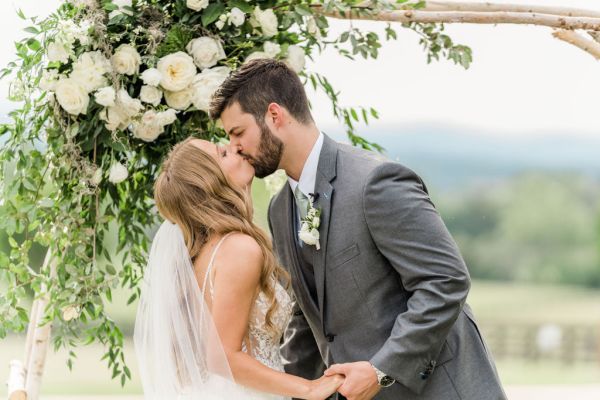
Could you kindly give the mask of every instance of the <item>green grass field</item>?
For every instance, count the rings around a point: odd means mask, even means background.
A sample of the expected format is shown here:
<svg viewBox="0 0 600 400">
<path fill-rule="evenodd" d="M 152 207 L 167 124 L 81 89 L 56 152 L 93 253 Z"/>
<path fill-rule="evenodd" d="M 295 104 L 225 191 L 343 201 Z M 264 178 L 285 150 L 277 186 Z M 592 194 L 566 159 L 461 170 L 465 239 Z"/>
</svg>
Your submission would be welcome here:
<svg viewBox="0 0 600 400">
<path fill-rule="evenodd" d="M 471 305 L 485 335 L 487 327 L 494 323 L 537 323 L 550 322 L 568 324 L 600 325 L 600 292 L 571 287 L 522 285 L 474 281 L 468 301 Z M 71 373 L 65 365 L 66 357 L 62 352 L 57 353 L 49 352 L 44 380 L 43 394 L 141 394 L 141 387 L 136 375 L 136 366 L 132 343 L 128 339 L 125 351 L 134 379 L 122 389 L 117 381 L 112 381 L 104 363 L 99 360 L 102 354 L 102 348 L 97 345 L 88 346 L 77 350 L 78 357 Z M 600 383 L 600 361 L 593 363 L 580 362 L 568 365 L 564 365 L 557 361 L 527 361 L 515 359 L 503 359 L 496 362 L 504 385 L 552 385 L 569 384 L 574 385 Z M 24 344 L 22 338 L 12 336 L 0 342 L 0 379 L 6 378 L 9 359 L 22 357 Z M 130 323 L 135 316 L 135 304 L 130 307 L 124 307 L 127 293 L 117 293 L 114 297 L 115 304 L 108 307 L 117 320 Z M 4 394 L 7 388 L 3 387 L 0 393 Z"/>
</svg>

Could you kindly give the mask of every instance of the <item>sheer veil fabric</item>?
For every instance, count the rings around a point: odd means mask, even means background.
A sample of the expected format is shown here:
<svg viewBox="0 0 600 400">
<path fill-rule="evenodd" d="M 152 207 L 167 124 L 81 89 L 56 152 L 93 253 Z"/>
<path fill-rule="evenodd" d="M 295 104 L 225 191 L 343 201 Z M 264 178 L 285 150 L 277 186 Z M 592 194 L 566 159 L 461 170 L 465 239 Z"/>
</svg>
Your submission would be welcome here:
<svg viewBox="0 0 600 400">
<path fill-rule="evenodd" d="M 157 400 L 172 399 L 253 399 L 262 398 L 258 393 L 235 383 L 217 331 L 203 293 L 198 285 L 182 232 L 178 225 L 165 221 L 160 227 L 153 240 L 148 263 L 141 287 L 141 295 L 134 328 L 134 343 L 145 399 Z"/>
</svg>

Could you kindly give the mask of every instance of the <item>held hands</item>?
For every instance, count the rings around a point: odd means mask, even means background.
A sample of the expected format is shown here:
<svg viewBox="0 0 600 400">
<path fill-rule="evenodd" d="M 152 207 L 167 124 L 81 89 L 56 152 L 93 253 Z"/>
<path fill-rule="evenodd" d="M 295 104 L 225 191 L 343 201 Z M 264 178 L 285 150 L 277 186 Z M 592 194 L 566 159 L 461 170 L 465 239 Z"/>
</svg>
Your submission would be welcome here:
<svg viewBox="0 0 600 400">
<path fill-rule="evenodd" d="M 344 376 L 342 375 L 332 373 L 328 376 L 324 375 L 321 377 L 312 381 L 311 382 L 310 394 L 308 395 L 307 400 L 322 400 L 326 399 L 331 395 L 337 392 L 339 387 L 344 383 Z"/>
<path fill-rule="evenodd" d="M 325 376 L 329 376 L 337 374 L 341 374 L 345 376 L 345 382 L 336 390 L 349 400 L 370 400 L 379 392 L 380 388 L 376 374 L 374 369 L 369 362 L 364 361 L 341 364 L 336 364 L 332 366 L 325 371 Z"/>
</svg>

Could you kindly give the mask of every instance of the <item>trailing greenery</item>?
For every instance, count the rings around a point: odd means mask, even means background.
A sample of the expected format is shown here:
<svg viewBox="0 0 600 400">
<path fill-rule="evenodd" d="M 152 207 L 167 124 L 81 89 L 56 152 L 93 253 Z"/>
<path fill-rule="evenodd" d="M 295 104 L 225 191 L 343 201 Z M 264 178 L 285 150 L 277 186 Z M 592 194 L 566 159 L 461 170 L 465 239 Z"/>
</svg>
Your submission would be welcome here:
<svg viewBox="0 0 600 400">
<path fill-rule="evenodd" d="M 381 147 L 357 135 L 357 124 L 379 116 L 373 108 L 341 106 L 337 92 L 326 77 L 304 70 L 304 57 L 314 57 L 327 46 L 333 46 L 344 57 L 377 58 L 381 40 L 375 32 L 363 32 L 353 27 L 334 40 L 327 40 L 328 20 L 315 12 L 315 1 L 268 1 L 217 0 L 196 11 L 184 0 L 114 0 L 67 0 L 43 21 L 17 13 L 19 17 L 30 22 L 28 37 L 15 44 L 17 60 L 10 62 L 0 73 L 11 80 L 10 99 L 20 104 L 10 114 L 11 122 L 0 127 L 0 185 L 0 230 L 5 232 L 11 249 L 9 254 L 0 253 L 0 284 L 4 290 L 0 300 L 0 336 L 24 330 L 29 320 L 27 304 L 32 297 L 47 296 L 49 301 L 44 313 L 44 323 L 52 323 L 54 348 L 66 347 L 71 357 L 66 361 L 70 368 L 76 355 L 72 348 L 97 341 L 105 345 L 104 357 L 114 377 L 125 383 L 131 376 L 123 353 L 123 334 L 104 308 L 114 289 L 121 287 L 130 290 L 129 304 L 136 300 L 148 250 L 150 230 L 159 222 L 152 200 L 152 188 L 161 160 L 174 144 L 191 135 L 215 141 L 225 140 L 225 133 L 199 106 L 206 87 L 185 87 L 194 91 L 193 105 L 177 106 L 169 98 L 162 74 L 160 84 L 148 84 L 141 74 L 173 54 L 189 52 L 188 46 L 194 38 L 207 38 L 224 51 L 221 57 L 216 50 L 214 65 L 198 67 L 201 71 L 217 74 L 239 67 L 249 57 L 264 56 L 269 45 L 276 49 L 268 56 L 288 61 L 306 82 L 323 91 L 331 100 L 333 113 L 344 125 L 353 144 L 377 150 Z M 468 49 L 456 46 L 434 26 L 409 25 L 418 32 L 431 60 L 441 55 L 467 67 L 471 59 Z M 324 7 L 344 12 L 357 9 L 358 0 L 326 1 Z M 104 247 L 109 224 L 118 226 L 118 243 L 115 250 Z M 144 99 L 143 86 L 151 86 L 161 97 L 155 102 Z M 30 259 L 36 249 L 48 250 L 48 262 L 41 267 L 41 260 Z M 388 3 L 373 1 L 371 9 L 360 9 L 364 13 L 375 13 Z M 387 39 L 396 38 L 392 27 L 387 27 Z M 124 44 L 128 54 L 116 55 Z"/>
</svg>

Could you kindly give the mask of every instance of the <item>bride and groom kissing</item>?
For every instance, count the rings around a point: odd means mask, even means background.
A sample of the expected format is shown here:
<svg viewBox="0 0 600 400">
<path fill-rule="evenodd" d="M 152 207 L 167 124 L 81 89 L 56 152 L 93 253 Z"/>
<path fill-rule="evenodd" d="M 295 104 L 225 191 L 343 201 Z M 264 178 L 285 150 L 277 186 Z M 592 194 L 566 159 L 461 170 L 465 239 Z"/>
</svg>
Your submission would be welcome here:
<svg viewBox="0 0 600 400">
<path fill-rule="evenodd" d="M 424 182 L 413 171 L 376 153 L 335 142 L 317 128 L 300 78 L 281 61 L 262 59 L 245 64 L 229 76 L 212 98 L 211 118 L 220 119 L 230 140 L 228 145 L 219 145 L 191 137 L 175 145 L 165 160 L 153 189 L 157 209 L 165 220 L 153 240 L 141 290 L 134 339 L 145 399 L 388 399 L 506 399 L 491 355 L 466 301 L 471 279 L 458 249 L 428 195 Z M 268 213 L 270 236 L 254 222 L 250 188 L 254 176 L 264 177 L 284 168 L 289 180 L 270 203 Z"/>
</svg>

